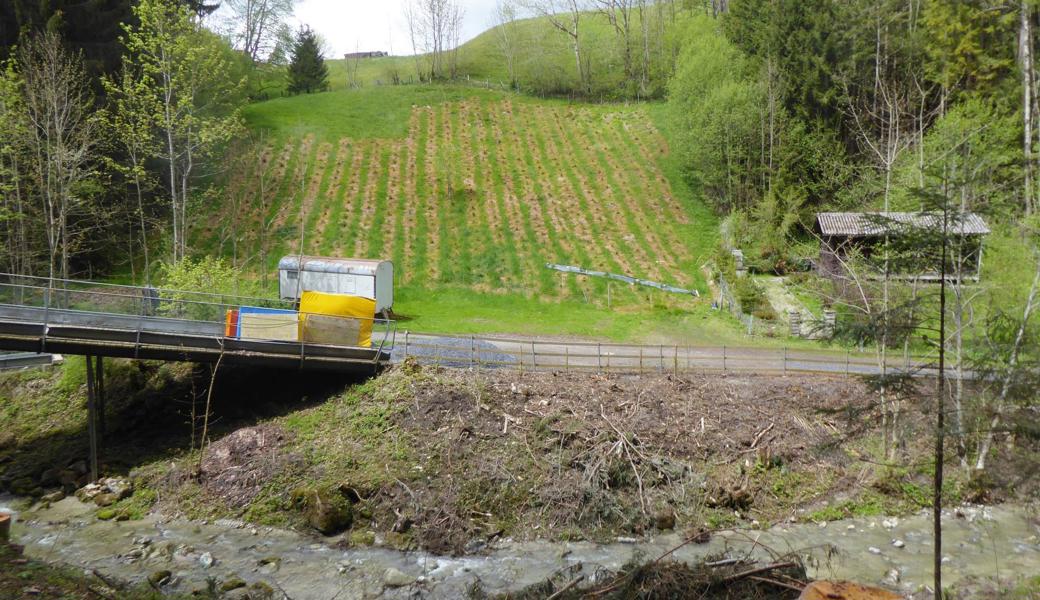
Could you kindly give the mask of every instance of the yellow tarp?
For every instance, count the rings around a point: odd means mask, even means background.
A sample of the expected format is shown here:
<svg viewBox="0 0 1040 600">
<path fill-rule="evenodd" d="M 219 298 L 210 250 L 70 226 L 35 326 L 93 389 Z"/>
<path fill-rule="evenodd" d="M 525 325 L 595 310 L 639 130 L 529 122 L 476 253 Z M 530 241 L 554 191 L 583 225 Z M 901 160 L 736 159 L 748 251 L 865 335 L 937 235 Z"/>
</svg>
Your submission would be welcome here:
<svg viewBox="0 0 1040 600">
<path fill-rule="evenodd" d="M 300 301 L 300 336 L 303 341 L 332 344 L 343 335 L 348 335 L 352 339 L 341 339 L 340 344 L 370 347 L 376 306 L 375 300 L 359 296 L 308 291 L 304 291 Z M 342 318 L 337 325 L 334 320 L 325 318 L 307 319 L 309 315 L 338 317 Z M 356 340 L 354 336 L 353 323 L 357 324 Z"/>
</svg>

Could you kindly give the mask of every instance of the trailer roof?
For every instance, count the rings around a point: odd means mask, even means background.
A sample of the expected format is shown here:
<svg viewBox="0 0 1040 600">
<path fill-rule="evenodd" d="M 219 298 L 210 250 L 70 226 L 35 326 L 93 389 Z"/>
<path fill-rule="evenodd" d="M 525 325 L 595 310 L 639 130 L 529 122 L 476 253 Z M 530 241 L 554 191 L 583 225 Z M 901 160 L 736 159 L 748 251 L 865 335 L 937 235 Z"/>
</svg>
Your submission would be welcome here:
<svg viewBox="0 0 1040 600">
<path fill-rule="evenodd" d="M 278 264 L 278 270 L 294 270 L 329 273 L 360 274 L 374 274 L 379 266 L 385 264 L 392 264 L 389 260 L 379 259 L 345 258 L 312 256 L 289 255 L 281 258 Z"/>
</svg>

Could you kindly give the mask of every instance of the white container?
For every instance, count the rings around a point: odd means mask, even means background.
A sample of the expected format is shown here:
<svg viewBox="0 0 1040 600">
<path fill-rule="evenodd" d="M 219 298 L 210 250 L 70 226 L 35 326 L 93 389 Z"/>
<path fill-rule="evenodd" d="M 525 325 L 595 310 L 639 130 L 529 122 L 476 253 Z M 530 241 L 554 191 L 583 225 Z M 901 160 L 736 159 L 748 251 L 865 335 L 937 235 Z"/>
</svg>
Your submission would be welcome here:
<svg viewBox="0 0 1040 600">
<path fill-rule="evenodd" d="M 375 299 L 377 313 L 389 312 L 393 305 L 393 263 L 387 260 L 357 259 L 290 255 L 282 258 L 278 263 L 280 297 L 285 300 L 299 300 L 303 291 L 311 291 L 354 295 Z"/>
</svg>

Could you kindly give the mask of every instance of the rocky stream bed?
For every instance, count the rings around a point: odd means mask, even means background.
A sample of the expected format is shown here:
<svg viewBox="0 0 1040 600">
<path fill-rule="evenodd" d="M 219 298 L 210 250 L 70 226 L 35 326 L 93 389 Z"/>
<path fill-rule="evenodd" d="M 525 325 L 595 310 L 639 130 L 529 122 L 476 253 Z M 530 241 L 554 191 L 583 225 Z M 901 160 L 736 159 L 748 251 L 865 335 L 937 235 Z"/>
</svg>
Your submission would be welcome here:
<svg viewBox="0 0 1040 600">
<path fill-rule="evenodd" d="M 161 582 L 163 590 L 185 592 L 206 587 L 209 580 L 239 586 L 225 595 L 242 599 L 263 589 L 295 599 L 405 598 L 419 592 L 425 598 L 460 598 L 478 588 L 489 593 L 513 591 L 565 572 L 590 584 L 635 559 L 652 560 L 684 542 L 680 533 L 605 543 L 498 540 L 468 556 L 441 556 L 423 552 L 405 552 L 374 546 L 349 548 L 341 537 L 319 538 L 296 532 L 229 521 L 206 522 L 168 519 L 154 513 L 135 521 L 97 520 L 94 507 L 71 497 L 22 511 L 12 509 L 21 503 L 15 497 L 0 497 L 0 511 L 14 513 L 13 541 L 24 545 L 26 554 L 36 559 L 80 567 L 124 580 Z M 719 532 L 704 543 L 686 544 L 670 555 L 677 560 L 695 562 L 725 554 L 767 560 L 793 552 L 804 558 L 811 577 L 843 578 L 884 585 L 916 598 L 931 597 L 931 522 L 927 511 L 904 518 L 862 518 L 822 523 L 794 523 L 766 529 Z M 990 507 L 966 506 L 950 510 L 944 517 L 946 579 L 952 584 L 966 577 L 1018 578 L 1040 572 L 1040 530 L 1035 509 L 1008 505 Z"/>
</svg>

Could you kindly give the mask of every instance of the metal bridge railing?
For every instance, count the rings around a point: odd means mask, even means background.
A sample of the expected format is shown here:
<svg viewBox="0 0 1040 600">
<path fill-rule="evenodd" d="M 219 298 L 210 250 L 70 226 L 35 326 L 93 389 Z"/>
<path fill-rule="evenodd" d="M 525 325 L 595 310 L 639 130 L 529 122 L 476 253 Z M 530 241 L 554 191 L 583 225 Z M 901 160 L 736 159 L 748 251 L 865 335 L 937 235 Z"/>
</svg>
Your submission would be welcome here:
<svg viewBox="0 0 1040 600">
<path fill-rule="evenodd" d="M 306 346 L 318 344 L 304 339 L 282 340 L 264 334 L 265 328 L 271 334 L 302 322 L 299 316 L 308 317 L 312 315 L 295 312 L 281 320 L 274 316 L 265 323 L 252 324 L 249 334 L 228 336 L 226 331 L 228 311 L 242 307 L 293 310 L 294 304 L 282 300 L 233 295 L 103 283 L 77 280 L 53 279 L 0 273 L 0 318 L 5 317 L 42 323 L 47 329 L 53 326 L 72 325 L 133 332 L 139 336 L 144 332 L 207 336 L 269 342 L 297 348 L 302 358 L 306 353 Z M 395 344 L 397 324 L 392 320 L 375 318 L 314 315 L 341 325 L 340 330 L 357 331 L 371 327 L 371 347 L 377 350 L 375 361 Z M 358 347 L 358 339 L 322 340 L 321 345 Z"/>
</svg>

